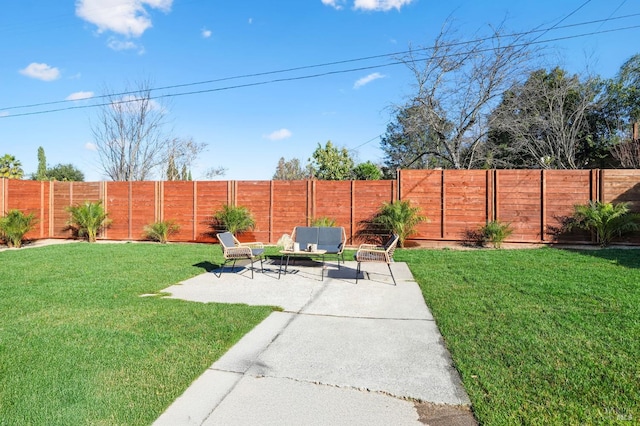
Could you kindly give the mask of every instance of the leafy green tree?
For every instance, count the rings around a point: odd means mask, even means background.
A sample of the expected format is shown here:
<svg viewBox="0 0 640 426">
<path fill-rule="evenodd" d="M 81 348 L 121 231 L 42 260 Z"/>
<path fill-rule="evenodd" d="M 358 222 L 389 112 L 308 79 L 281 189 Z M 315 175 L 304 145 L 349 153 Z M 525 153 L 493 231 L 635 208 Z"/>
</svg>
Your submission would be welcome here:
<svg viewBox="0 0 640 426">
<path fill-rule="evenodd" d="M 13 156 L 9 154 L 6 154 L 2 157 L 0 157 L 0 178 L 4 177 L 10 179 L 22 179 L 24 172 L 21 166 L 21 162 Z"/>
<path fill-rule="evenodd" d="M 78 170 L 74 165 L 70 164 L 58 164 L 52 167 L 47 169 L 46 175 L 49 180 L 62 181 L 75 181 L 80 182 L 84 181 L 85 177 L 82 171 Z"/>
<path fill-rule="evenodd" d="M 412 207 L 409 200 L 404 200 L 391 203 L 383 203 L 380 209 L 373 219 L 373 222 L 381 226 L 390 232 L 399 235 L 398 243 L 400 247 L 404 247 L 405 240 L 411 235 L 415 233 L 415 227 L 422 222 L 430 220 L 426 216 L 422 215 L 419 207 Z"/>
<path fill-rule="evenodd" d="M 388 124 L 386 132 L 381 141 L 381 148 L 385 154 L 385 164 L 388 170 L 407 169 L 427 169 L 439 167 L 450 168 L 452 164 L 447 160 L 446 148 L 434 128 L 423 122 L 419 119 L 420 109 L 416 106 L 398 108 L 394 120 Z M 453 129 L 448 127 L 447 132 Z"/>
<path fill-rule="evenodd" d="M 173 156 L 170 156 L 168 162 L 166 174 L 166 180 L 169 181 L 175 181 L 179 180 L 179 174 L 176 166 L 175 161 Z"/>
<path fill-rule="evenodd" d="M 21 247 L 25 234 L 31 230 L 37 221 L 34 213 L 24 214 L 21 210 L 13 209 L 8 212 L 6 216 L 0 218 L 0 239 L 4 240 L 8 246 L 17 248 Z"/>
<path fill-rule="evenodd" d="M 615 237 L 618 237 L 630 232 L 640 230 L 640 214 L 630 212 L 629 203 L 604 203 L 597 201 L 592 201 L 585 205 L 575 205 L 572 219 L 567 226 L 568 231 L 574 228 L 586 230 L 595 234 L 597 240 L 601 246 L 605 247 L 609 245 Z"/>
<path fill-rule="evenodd" d="M 323 148 L 319 142 L 317 149 L 313 152 L 311 162 L 314 177 L 320 180 L 348 180 L 353 177 L 352 172 L 355 163 L 346 148 L 339 149 L 333 145 L 329 140 Z"/>
<path fill-rule="evenodd" d="M 361 163 L 354 167 L 353 171 L 354 179 L 359 180 L 379 180 L 383 178 L 383 173 L 381 169 L 376 165 L 369 161 L 365 162 L 366 163 Z"/>
<path fill-rule="evenodd" d="M 216 212 L 213 217 L 214 220 L 213 227 L 221 227 L 235 235 L 246 231 L 250 229 L 254 229 L 256 224 L 251 212 L 246 207 L 238 206 L 224 205 L 221 209 Z"/>
<path fill-rule="evenodd" d="M 47 166 L 45 153 L 44 148 L 40 146 L 37 153 L 38 162 L 38 166 L 37 171 L 35 175 L 34 180 L 43 181 L 48 180 L 47 173 Z"/>
<path fill-rule="evenodd" d="M 276 168 L 276 171 L 273 176 L 273 180 L 302 180 L 309 179 L 311 175 L 310 164 L 305 168 L 302 167 L 298 158 L 293 158 L 287 161 L 282 157 L 281 157 Z"/>
<path fill-rule="evenodd" d="M 86 237 L 89 242 L 95 242 L 98 234 L 100 231 L 110 226 L 112 222 L 109 218 L 102 205 L 102 201 L 94 202 L 87 201 L 83 204 L 67 207 L 67 211 L 72 215 L 67 224 L 79 237 Z"/>
</svg>

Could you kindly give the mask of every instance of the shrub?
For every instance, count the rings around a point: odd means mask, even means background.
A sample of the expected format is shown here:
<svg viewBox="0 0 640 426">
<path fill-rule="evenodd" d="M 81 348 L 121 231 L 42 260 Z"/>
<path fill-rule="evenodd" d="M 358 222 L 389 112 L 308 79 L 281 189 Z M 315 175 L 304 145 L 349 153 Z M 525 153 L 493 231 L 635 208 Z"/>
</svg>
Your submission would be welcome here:
<svg viewBox="0 0 640 426">
<path fill-rule="evenodd" d="M 602 203 L 598 201 L 590 201 L 587 205 L 574 205 L 574 212 L 567 226 L 568 230 L 575 228 L 586 230 L 595 234 L 597 240 L 602 247 L 608 246 L 615 237 L 640 229 L 640 214 L 630 212 L 628 203 L 620 203 L 616 204 L 608 203 Z"/>
<path fill-rule="evenodd" d="M 6 243 L 8 247 L 14 247 L 18 248 L 22 246 L 24 235 L 31 230 L 37 221 L 34 213 L 24 214 L 21 210 L 13 209 L 8 212 L 6 216 L 0 218 L 0 238 Z"/>
<path fill-rule="evenodd" d="M 494 220 L 484 225 L 480 230 L 479 235 L 482 239 L 482 244 L 483 246 L 486 242 L 490 242 L 494 248 L 500 248 L 504 240 L 510 236 L 513 232 L 513 229 L 510 224 L 502 223 L 498 220 Z"/>
<path fill-rule="evenodd" d="M 251 213 L 246 207 L 240 206 L 235 206 L 225 205 L 214 214 L 214 225 L 218 225 L 235 235 L 246 231 L 255 228 L 255 221 Z"/>
<path fill-rule="evenodd" d="M 68 227 L 73 230 L 75 234 L 80 237 L 86 237 L 89 242 L 95 242 L 98 233 L 109 226 L 112 222 L 109 218 L 102 205 L 101 201 L 95 202 L 86 201 L 85 204 L 67 207 L 67 211 L 72 215 L 68 222 Z"/>
<path fill-rule="evenodd" d="M 175 221 L 171 220 L 169 221 L 161 221 L 150 224 L 144 227 L 145 236 L 151 240 L 159 242 L 165 244 L 168 240 L 171 235 L 179 231 L 180 227 Z"/>
<path fill-rule="evenodd" d="M 318 218 L 314 218 L 311 222 L 311 226 L 318 227 L 335 227 L 336 225 L 336 220 L 328 217 L 320 217 Z"/>
<path fill-rule="evenodd" d="M 421 215 L 419 207 L 411 207 L 410 203 L 407 199 L 406 201 L 398 201 L 394 203 L 384 203 L 377 214 L 373 217 L 373 222 L 380 225 L 386 230 L 399 236 L 399 247 L 404 247 L 404 242 L 408 237 L 416 232 L 415 228 L 419 223 L 430 220 L 425 216 Z"/>
</svg>

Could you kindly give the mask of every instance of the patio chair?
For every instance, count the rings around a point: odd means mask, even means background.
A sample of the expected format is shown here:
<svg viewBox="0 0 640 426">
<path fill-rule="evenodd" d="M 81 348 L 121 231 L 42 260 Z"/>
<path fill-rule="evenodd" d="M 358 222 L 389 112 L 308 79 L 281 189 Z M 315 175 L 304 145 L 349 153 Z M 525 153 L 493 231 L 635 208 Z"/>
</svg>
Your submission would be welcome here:
<svg viewBox="0 0 640 426">
<path fill-rule="evenodd" d="M 386 263 L 389 269 L 394 285 L 397 285 L 390 265 L 393 260 L 393 254 L 398 242 L 399 236 L 394 233 L 384 246 L 380 246 L 369 244 L 361 244 L 358 249 L 354 257 L 357 262 L 356 283 L 357 284 L 359 275 L 361 270 L 361 263 L 368 262 Z"/>
<path fill-rule="evenodd" d="M 261 271 L 263 273 L 263 259 L 264 249 L 263 244 L 258 242 L 244 243 L 240 243 L 231 232 L 217 233 L 217 237 L 220 243 L 225 261 L 220 268 L 220 273 L 216 276 L 221 277 L 223 268 L 229 261 L 233 261 L 232 272 L 234 271 L 236 261 L 240 259 L 247 259 L 251 261 L 251 276 L 253 280 L 253 273 L 254 269 L 253 264 L 256 259 L 260 259 Z"/>
</svg>

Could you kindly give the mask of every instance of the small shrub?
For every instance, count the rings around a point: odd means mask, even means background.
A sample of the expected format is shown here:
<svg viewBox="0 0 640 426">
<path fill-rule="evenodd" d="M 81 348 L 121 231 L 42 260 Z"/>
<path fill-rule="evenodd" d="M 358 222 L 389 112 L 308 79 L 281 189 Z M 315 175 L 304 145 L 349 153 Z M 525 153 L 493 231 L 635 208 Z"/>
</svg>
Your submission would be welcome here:
<svg viewBox="0 0 640 426">
<path fill-rule="evenodd" d="M 479 235 L 482 239 L 482 244 L 483 246 L 486 242 L 490 242 L 494 248 L 500 248 L 505 239 L 509 237 L 513 233 L 513 229 L 510 224 L 502 223 L 499 221 L 495 220 L 488 223 L 480 229 Z"/>
<path fill-rule="evenodd" d="M 171 220 L 169 221 L 161 221 L 150 224 L 144 227 L 145 236 L 150 240 L 159 242 L 164 244 L 168 242 L 169 237 L 179 231 L 180 227 L 176 222 Z"/>
<path fill-rule="evenodd" d="M 404 247 L 405 240 L 411 235 L 416 232 L 415 228 L 419 223 L 430 220 L 425 216 L 421 215 L 419 207 L 411 207 L 410 203 L 407 199 L 406 201 L 398 201 L 394 203 L 384 203 L 372 221 L 381 226 L 391 233 L 399 235 L 398 247 Z"/>
<path fill-rule="evenodd" d="M 86 237 L 89 242 L 95 242 L 99 232 L 108 227 L 113 222 L 109 218 L 102 205 L 101 201 L 95 202 L 86 201 L 85 204 L 67 207 L 67 211 L 72 215 L 68 222 L 68 228 L 73 230 L 76 235 L 80 237 Z"/>
<path fill-rule="evenodd" d="M 328 217 L 320 217 L 318 218 L 314 218 L 311 222 L 311 226 L 318 227 L 335 227 L 336 225 L 336 220 Z"/>
<path fill-rule="evenodd" d="M 630 232 L 640 229 L 640 214 L 630 212 L 628 203 L 620 203 L 616 204 L 608 203 L 602 203 L 598 201 L 590 201 L 587 205 L 575 205 L 571 221 L 567 225 L 568 230 L 576 228 L 586 230 L 595 234 L 597 240 L 602 247 L 606 247 L 612 242 L 613 238 L 618 237 Z"/>
<path fill-rule="evenodd" d="M 13 209 L 8 212 L 6 216 L 0 218 L 0 238 L 6 243 L 8 247 L 14 247 L 18 248 L 22 246 L 24 235 L 33 228 L 37 221 L 34 213 L 24 214 L 21 210 Z"/>
<path fill-rule="evenodd" d="M 235 235 L 246 231 L 255 228 L 255 221 L 251 213 L 246 207 L 240 206 L 235 206 L 225 205 L 214 214 L 214 227 L 217 225 L 221 227 Z"/>
</svg>

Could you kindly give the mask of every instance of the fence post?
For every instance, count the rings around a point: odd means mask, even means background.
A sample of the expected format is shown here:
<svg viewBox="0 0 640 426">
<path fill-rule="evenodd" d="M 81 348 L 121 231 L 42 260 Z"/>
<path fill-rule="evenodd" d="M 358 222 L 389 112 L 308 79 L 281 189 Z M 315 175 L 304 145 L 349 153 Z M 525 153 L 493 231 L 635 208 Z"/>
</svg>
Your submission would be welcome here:
<svg viewBox="0 0 640 426">
<path fill-rule="evenodd" d="M 546 229 L 547 222 L 546 213 L 546 204 L 547 206 L 546 197 L 547 197 L 546 192 L 546 184 L 547 170 L 543 169 L 541 171 L 541 221 L 540 235 L 540 239 L 543 243 L 545 241 Z"/>
</svg>

